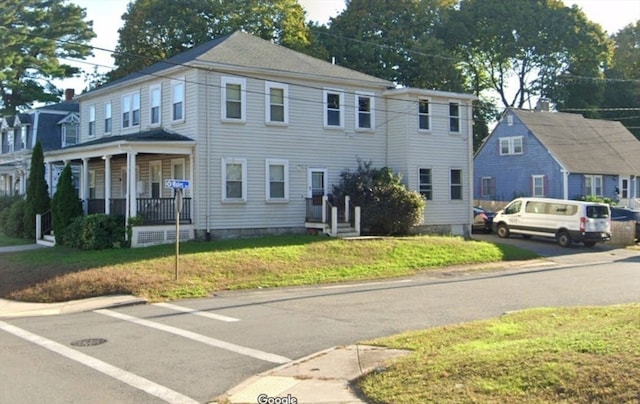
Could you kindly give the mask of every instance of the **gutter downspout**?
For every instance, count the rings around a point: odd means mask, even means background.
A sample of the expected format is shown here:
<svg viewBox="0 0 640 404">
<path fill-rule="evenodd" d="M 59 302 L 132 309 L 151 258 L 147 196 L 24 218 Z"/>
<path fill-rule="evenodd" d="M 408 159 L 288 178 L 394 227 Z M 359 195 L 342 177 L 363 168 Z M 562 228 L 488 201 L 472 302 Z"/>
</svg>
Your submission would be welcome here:
<svg viewBox="0 0 640 404">
<path fill-rule="evenodd" d="M 465 239 L 470 239 L 472 234 L 471 229 L 473 222 L 473 202 L 474 180 L 473 148 L 473 101 L 469 101 L 467 105 L 467 148 L 468 156 L 467 160 L 468 168 L 468 198 L 470 206 L 467 213 L 468 217 L 464 232 Z"/>
<path fill-rule="evenodd" d="M 209 121 L 210 111 L 206 111 L 205 130 L 206 142 L 205 157 L 207 161 L 206 188 L 206 229 L 205 240 L 210 240 L 211 238 L 211 178 L 210 180 L 211 172 L 211 166 L 212 154 L 210 150 L 211 144 L 210 122 Z M 209 101 L 211 100 L 210 87 L 210 80 L 213 73 L 208 70 L 206 72 L 206 94 L 207 102 L 203 104 L 209 106 Z"/>
<path fill-rule="evenodd" d="M 561 170 L 561 171 L 563 179 L 563 199 L 568 200 L 568 189 L 569 187 L 568 180 L 570 173 L 570 172 L 564 169 Z"/>
</svg>

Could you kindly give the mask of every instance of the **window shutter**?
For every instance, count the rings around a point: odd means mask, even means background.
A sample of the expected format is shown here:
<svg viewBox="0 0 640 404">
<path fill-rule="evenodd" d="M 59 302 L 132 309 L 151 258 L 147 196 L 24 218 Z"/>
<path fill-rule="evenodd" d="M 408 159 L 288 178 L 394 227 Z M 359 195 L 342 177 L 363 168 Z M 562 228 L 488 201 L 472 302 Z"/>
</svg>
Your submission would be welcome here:
<svg viewBox="0 0 640 404">
<path fill-rule="evenodd" d="M 546 197 L 549 195 L 549 180 L 548 176 L 545 175 L 543 178 L 543 196 Z"/>
</svg>

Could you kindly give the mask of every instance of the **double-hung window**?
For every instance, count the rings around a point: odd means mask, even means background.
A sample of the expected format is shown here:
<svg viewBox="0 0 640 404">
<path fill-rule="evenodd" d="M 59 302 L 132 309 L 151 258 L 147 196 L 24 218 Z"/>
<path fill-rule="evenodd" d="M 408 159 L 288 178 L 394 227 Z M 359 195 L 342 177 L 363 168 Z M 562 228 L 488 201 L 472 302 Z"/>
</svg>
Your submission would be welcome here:
<svg viewBox="0 0 640 404">
<path fill-rule="evenodd" d="M 27 147 L 27 127 L 26 125 L 22 125 L 21 128 L 21 149 L 26 149 Z"/>
<path fill-rule="evenodd" d="M 283 160 L 270 159 L 265 161 L 266 181 L 266 200 L 269 202 L 283 202 L 288 200 L 288 160 Z"/>
<path fill-rule="evenodd" d="M 425 168 L 419 168 L 419 191 L 421 195 L 423 195 L 426 200 L 432 200 L 433 198 L 432 170 Z"/>
<path fill-rule="evenodd" d="M 247 188 L 247 160 L 242 158 L 223 158 L 221 170 L 222 174 L 222 200 L 228 202 L 246 202 Z"/>
<path fill-rule="evenodd" d="M 603 177 L 600 175 L 585 175 L 585 194 L 588 196 L 603 196 Z"/>
<path fill-rule="evenodd" d="M 97 190 L 96 183 L 96 170 L 89 170 L 89 188 L 88 186 L 89 199 L 96 199 L 97 195 L 96 190 Z"/>
<path fill-rule="evenodd" d="M 460 103 L 450 102 L 449 105 L 449 132 L 460 133 Z"/>
<path fill-rule="evenodd" d="M 140 93 L 138 92 L 129 94 L 122 96 L 122 128 L 128 128 L 140 125 Z"/>
<path fill-rule="evenodd" d="M 112 113 L 111 102 L 107 102 L 105 105 L 105 111 L 104 109 L 105 114 L 104 123 L 104 132 L 107 133 L 111 133 L 112 127 Z"/>
<path fill-rule="evenodd" d="M 463 198 L 462 174 L 462 170 L 458 169 L 450 169 L 450 200 L 462 200 Z"/>
<path fill-rule="evenodd" d="M 246 119 L 246 79 L 227 77 L 222 77 L 222 90 L 221 115 L 223 121 L 232 122 L 244 122 Z"/>
<path fill-rule="evenodd" d="M 95 105 L 90 105 L 89 108 L 89 114 L 88 131 L 88 135 L 91 137 L 96 135 L 96 109 Z"/>
<path fill-rule="evenodd" d="M 339 90 L 323 90 L 324 100 L 324 121 L 325 127 L 336 128 L 344 128 L 344 93 Z"/>
<path fill-rule="evenodd" d="M 9 128 L 7 132 L 7 137 L 9 149 L 9 152 L 14 152 L 14 133 L 15 133 L 13 128 Z"/>
<path fill-rule="evenodd" d="M 184 81 L 172 81 L 172 121 L 181 121 L 185 119 L 185 86 Z"/>
<path fill-rule="evenodd" d="M 284 84 L 266 81 L 265 84 L 265 120 L 267 124 L 288 124 L 288 86 Z"/>
<path fill-rule="evenodd" d="M 523 136 L 516 136 L 514 137 L 506 137 L 500 138 L 499 143 L 500 155 L 519 155 L 523 154 Z"/>
<path fill-rule="evenodd" d="M 545 195 L 544 188 L 544 181 L 545 176 L 543 175 L 532 175 L 531 179 L 532 183 L 532 196 L 535 197 L 544 197 Z"/>
<path fill-rule="evenodd" d="M 161 121 L 161 85 L 155 85 L 150 87 L 149 91 L 150 105 L 150 125 L 153 126 L 160 125 Z"/>
<path fill-rule="evenodd" d="M 365 93 L 356 93 L 355 99 L 356 103 L 355 108 L 356 106 L 356 128 L 362 130 L 370 130 L 374 129 L 375 116 L 374 115 L 374 98 L 373 94 Z"/>
<path fill-rule="evenodd" d="M 419 124 L 418 128 L 422 131 L 429 131 L 431 128 L 430 105 L 429 100 L 425 99 L 420 99 L 418 102 L 418 106 Z"/>
</svg>

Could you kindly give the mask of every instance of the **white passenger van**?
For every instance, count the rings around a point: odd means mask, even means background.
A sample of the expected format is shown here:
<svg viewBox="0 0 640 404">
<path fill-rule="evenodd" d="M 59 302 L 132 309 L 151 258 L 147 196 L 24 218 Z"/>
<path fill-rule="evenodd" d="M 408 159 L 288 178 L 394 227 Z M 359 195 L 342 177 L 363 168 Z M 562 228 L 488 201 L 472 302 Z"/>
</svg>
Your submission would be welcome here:
<svg viewBox="0 0 640 404">
<path fill-rule="evenodd" d="M 512 234 L 520 234 L 525 238 L 536 236 L 555 238 L 560 246 L 568 247 L 574 242 L 581 242 L 588 247 L 594 246 L 596 242 L 608 241 L 611 237 L 610 209 L 607 204 L 591 202 L 544 198 L 517 198 L 509 203 L 504 209 L 497 212 L 493 220 L 493 229 L 500 238 L 507 238 Z"/>
</svg>

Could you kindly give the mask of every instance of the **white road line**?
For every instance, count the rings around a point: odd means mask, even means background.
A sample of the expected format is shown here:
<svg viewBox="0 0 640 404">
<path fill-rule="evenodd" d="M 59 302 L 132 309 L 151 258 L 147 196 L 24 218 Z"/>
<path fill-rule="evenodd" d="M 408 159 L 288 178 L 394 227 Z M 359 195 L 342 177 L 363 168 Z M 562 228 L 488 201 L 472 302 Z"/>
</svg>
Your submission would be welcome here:
<svg viewBox="0 0 640 404">
<path fill-rule="evenodd" d="M 167 402 L 172 403 L 197 404 L 198 402 L 180 393 L 124 370 L 58 343 L 2 321 L 0 321 L 0 329 L 65 357 L 80 363 L 128 385 L 143 391 Z"/>
<path fill-rule="evenodd" d="M 291 359 L 281 356 L 237 345 L 185 330 L 176 327 L 165 325 L 147 320 L 105 309 L 94 310 L 94 312 L 140 325 L 163 331 L 222 349 L 269 362 L 280 364 L 289 363 Z"/>
<path fill-rule="evenodd" d="M 240 321 L 239 319 L 222 315 L 207 312 L 176 305 L 167 303 L 155 303 L 154 306 L 162 307 L 168 309 L 172 310 L 191 314 L 208 318 L 226 322 L 235 322 Z"/>
<path fill-rule="evenodd" d="M 353 284 L 343 284 L 339 285 L 327 286 L 320 287 L 320 289 L 340 289 L 357 287 L 370 286 L 382 285 L 386 284 L 399 283 L 405 283 L 414 282 L 410 279 L 405 279 L 403 280 L 391 281 L 383 282 L 385 281 L 377 282 L 372 282 Z"/>
</svg>

